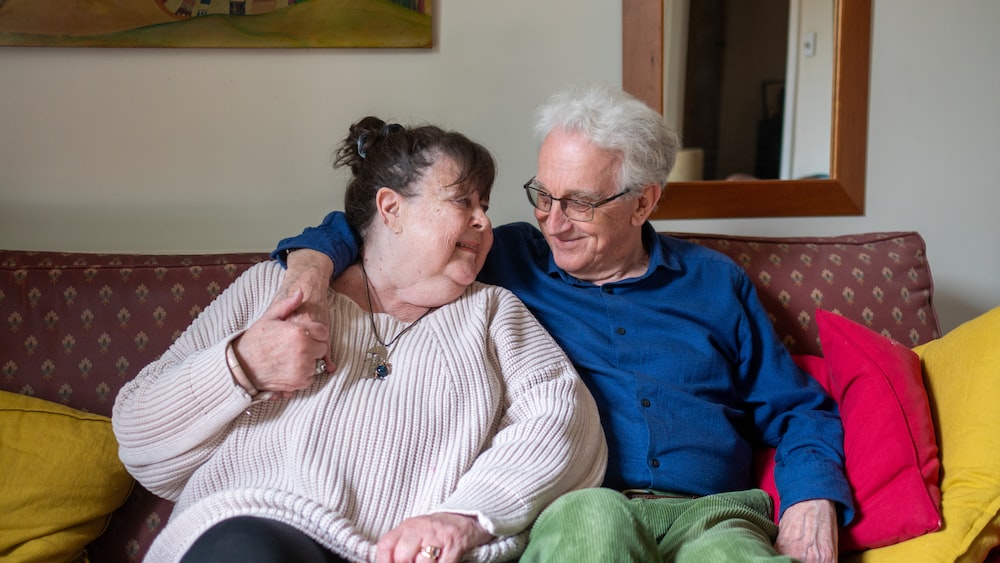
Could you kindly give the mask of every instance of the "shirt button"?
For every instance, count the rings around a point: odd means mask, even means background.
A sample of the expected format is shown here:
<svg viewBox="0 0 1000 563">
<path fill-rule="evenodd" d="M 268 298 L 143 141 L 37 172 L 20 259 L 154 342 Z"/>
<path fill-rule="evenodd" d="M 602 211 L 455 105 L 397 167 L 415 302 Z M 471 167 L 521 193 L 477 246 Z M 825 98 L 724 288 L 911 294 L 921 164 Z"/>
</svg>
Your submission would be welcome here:
<svg viewBox="0 0 1000 563">
<path fill-rule="evenodd" d="M 651 403 L 649 400 L 644 398 L 644 399 L 641 400 L 641 405 L 644 407 L 650 407 Z"/>
<path fill-rule="evenodd" d="M 652 459 L 650 462 L 650 464 L 653 468 L 657 468 L 660 466 L 660 462 L 656 459 Z"/>
<path fill-rule="evenodd" d="M 613 294 L 614 292 L 614 288 L 610 286 L 603 286 L 602 289 L 606 294 Z"/>
<path fill-rule="evenodd" d="M 616 329 L 616 333 L 619 335 L 623 335 L 626 333 L 626 329 L 623 327 L 619 327 Z"/>
</svg>

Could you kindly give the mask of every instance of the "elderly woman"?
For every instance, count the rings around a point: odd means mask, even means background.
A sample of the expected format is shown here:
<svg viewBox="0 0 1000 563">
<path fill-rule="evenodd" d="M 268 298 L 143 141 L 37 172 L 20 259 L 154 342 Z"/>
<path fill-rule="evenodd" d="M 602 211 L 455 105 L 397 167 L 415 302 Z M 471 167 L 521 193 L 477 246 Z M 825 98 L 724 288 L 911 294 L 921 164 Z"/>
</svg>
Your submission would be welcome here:
<svg viewBox="0 0 1000 563">
<path fill-rule="evenodd" d="M 417 561 L 498 560 L 518 557 L 528 528 L 541 509 L 563 492 L 600 484 L 608 455 L 595 404 L 565 355 L 516 297 L 506 290 L 474 281 L 493 242 L 486 210 L 496 168 L 489 151 L 460 134 L 429 126 L 402 128 L 369 116 L 355 124 L 338 151 L 336 164 L 353 170 L 345 201 L 346 215 L 363 240 L 361 258 L 334 281 L 327 295 L 332 332 L 320 324 L 288 320 L 303 299 L 302 293 L 275 300 L 285 272 L 276 261 L 256 265 L 235 281 L 156 362 L 146 367 L 118 396 L 112 418 L 124 465 L 148 490 L 176 502 L 174 514 L 149 551 L 147 561 Z"/>
</svg>

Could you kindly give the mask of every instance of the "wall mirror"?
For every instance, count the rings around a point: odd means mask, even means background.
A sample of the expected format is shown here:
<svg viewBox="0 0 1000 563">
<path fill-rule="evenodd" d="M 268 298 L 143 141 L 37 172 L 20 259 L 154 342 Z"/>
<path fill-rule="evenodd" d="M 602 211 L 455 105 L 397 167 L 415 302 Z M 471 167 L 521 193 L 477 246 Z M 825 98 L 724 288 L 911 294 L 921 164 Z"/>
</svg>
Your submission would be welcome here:
<svg viewBox="0 0 1000 563">
<path fill-rule="evenodd" d="M 860 215 L 864 213 L 869 65 L 871 33 L 871 0 L 834 0 L 833 20 L 832 105 L 830 124 L 829 177 L 786 180 L 718 180 L 669 182 L 653 219 Z M 677 0 L 623 0 L 623 88 L 659 111 L 664 112 L 664 95 L 670 96 L 671 81 L 663 78 L 678 70 L 665 68 L 665 40 L 670 41 L 671 34 L 665 31 L 671 22 L 665 20 Z M 802 3 L 814 0 L 791 0 Z"/>
</svg>

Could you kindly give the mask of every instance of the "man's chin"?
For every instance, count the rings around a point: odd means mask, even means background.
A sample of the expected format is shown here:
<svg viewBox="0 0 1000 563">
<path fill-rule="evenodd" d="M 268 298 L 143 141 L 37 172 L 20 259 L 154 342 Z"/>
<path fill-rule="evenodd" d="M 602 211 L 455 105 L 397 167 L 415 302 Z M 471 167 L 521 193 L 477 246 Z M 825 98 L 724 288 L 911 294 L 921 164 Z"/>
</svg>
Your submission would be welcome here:
<svg viewBox="0 0 1000 563">
<path fill-rule="evenodd" d="M 553 260 L 557 267 L 573 276 L 573 272 L 579 269 L 579 264 L 576 263 L 576 256 L 572 254 L 560 253 L 553 253 Z"/>
</svg>

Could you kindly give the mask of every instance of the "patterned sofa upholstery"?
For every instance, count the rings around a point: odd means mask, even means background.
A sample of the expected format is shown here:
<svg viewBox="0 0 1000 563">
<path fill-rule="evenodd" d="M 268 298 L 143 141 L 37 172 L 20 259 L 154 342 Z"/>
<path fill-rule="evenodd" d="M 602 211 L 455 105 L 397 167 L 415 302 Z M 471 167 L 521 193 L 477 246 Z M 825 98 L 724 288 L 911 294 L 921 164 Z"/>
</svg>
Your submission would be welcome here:
<svg viewBox="0 0 1000 563">
<path fill-rule="evenodd" d="M 266 254 L 143 255 L 0 251 L 0 318 L 5 325 L 0 342 L 0 389 L 34 396 L 86 411 L 110 416 L 115 396 L 121 386 L 168 347 L 209 302 L 248 267 L 267 258 Z M 816 307 L 833 310 L 911 347 L 937 338 L 940 332 L 932 301 L 932 283 L 923 239 L 913 231 L 820 238 L 760 238 L 699 234 L 677 234 L 730 256 L 750 273 L 784 343 L 795 353 L 819 354 L 814 315 Z M 113 514 L 105 533 L 88 547 L 90 560 L 110 563 L 141 560 L 149 544 L 168 519 L 172 505 L 136 485 L 126 503 Z"/>
<path fill-rule="evenodd" d="M 0 251 L 0 317 L 6 325 L 0 348 L 0 389 L 35 396 L 85 411 L 110 416 L 115 397 L 122 385 L 168 348 L 204 307 L 248 267 L 267 258 L 266 254 L 192 255 L 143 255 Z M 137 485 L 124 505 L 114 513 L 104 534 L 87 548 L 92 562 L 141 561 L 153 538 L 168 519 L 172 504 L 155 496 Z"/>
</svg>

